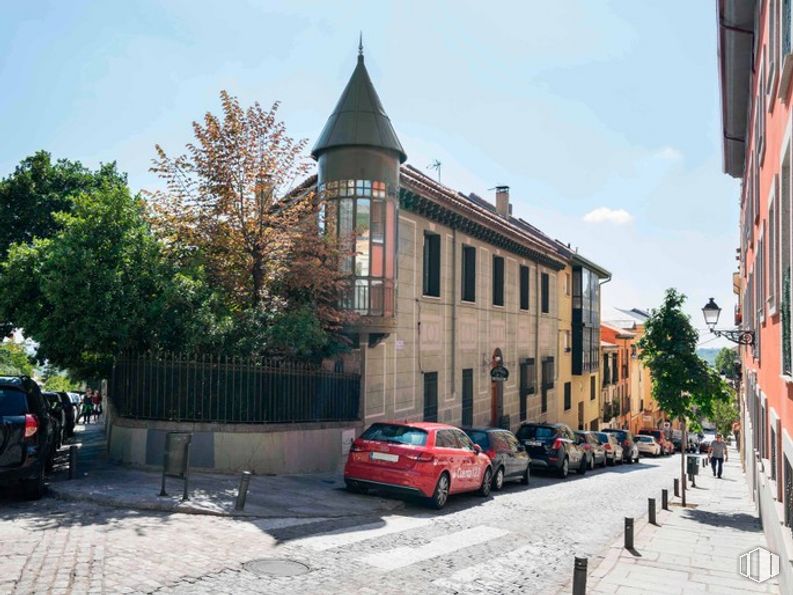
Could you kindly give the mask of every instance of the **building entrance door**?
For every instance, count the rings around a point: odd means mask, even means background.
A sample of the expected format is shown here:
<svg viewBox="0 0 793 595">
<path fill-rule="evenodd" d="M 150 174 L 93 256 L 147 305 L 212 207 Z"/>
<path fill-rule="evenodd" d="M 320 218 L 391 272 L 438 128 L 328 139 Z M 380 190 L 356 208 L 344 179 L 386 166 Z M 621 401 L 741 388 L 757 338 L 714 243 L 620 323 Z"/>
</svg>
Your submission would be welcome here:
<svg viewBox="0 0 793 595">
<path fill-rule="evenodd" d="M 491 427 L 499 427 L 503 413 L 503 381 L 491 381 Z M 497 347 L 493 354 L 491 362 L 491 369 L 501 366 L 503 363 L 503 356 L 500 349 Z"/>
<path fill-rule="evenodd" d="M 579 401 L 578 406 L 578 430 L 585 430 L 584 411 L 584 403 Z"/>
</svg>

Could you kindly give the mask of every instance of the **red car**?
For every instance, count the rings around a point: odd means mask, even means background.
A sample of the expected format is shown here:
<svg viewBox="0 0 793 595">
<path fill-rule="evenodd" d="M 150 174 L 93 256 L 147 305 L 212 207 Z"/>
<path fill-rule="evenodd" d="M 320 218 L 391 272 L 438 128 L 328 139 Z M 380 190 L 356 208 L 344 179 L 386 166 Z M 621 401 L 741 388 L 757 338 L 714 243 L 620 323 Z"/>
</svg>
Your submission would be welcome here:
<svg viewBox="0 0 793 595">
<path fill-rule="evenodd" d="M 445 505 L 449 495 L 463 492 L 476 491 L 482 496 L 489 495 L 492 477 L 491 461 L 470 438 L 459 429 L 445 424 L 419 422 L 415 423 L 384 422 L 373 424 L 352 444 L 344 471 L 344 477 L 348 490 L 363 494 L 371 488 L 428 498 L 431 506 L 439 510 Z"/>
</svg>

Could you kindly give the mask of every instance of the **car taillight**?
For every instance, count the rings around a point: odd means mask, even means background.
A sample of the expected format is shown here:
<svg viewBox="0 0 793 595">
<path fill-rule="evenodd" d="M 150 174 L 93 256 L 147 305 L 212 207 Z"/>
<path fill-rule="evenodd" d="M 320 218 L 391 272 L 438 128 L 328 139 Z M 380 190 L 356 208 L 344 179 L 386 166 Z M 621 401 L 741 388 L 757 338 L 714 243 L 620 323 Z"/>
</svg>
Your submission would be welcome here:
<svg viewBox="0 0 793 595">
<path fill-rule="evenodd" d="M 434 460 L 434 456 L 431 452 L 423 451 L 413 454 L 409 454 L 405 455 L 407 459 L 413 460 L 419 462 L 431 462 Z"/>
<path fill-rule="evenodd" d="M 350 450 L 352 452 L 360 452 L 364 450 L 363 447 L 362 443 L 357 439 L 352 443 Z"/>
<path fill-rule="evenodd" d="M 491 460 L 495 458 L 496 457 L 496 453 L 495 450 L 491 449 L 487 450 L 486 449 L 485 453 Z"/>
<path fill-rule="evenodd" d="M 629 447 L 630 445 L 628 440 L 626 440 L 623 442 L 623 446 L 625 447 Z"/>
<path fill-rule="evenodd" d="M 35 435 L 39 428 L 39 424 L 38 420 L 35 415 L 29 414 L 25 414 L 25 433 L 24 437 L 27 439 Z"/>
<path fill-rule="evenodd" d="M 611 450 L 612 446 L 609 444 L 604 444 L 603 447 L 606 450 Z"/>
<path fill-rule="evenodd" d="M 556 438 L 552 446 L 552 449 L 555 450 L 562 448 L 562 442 L 561 438 Z"/>
</svg>

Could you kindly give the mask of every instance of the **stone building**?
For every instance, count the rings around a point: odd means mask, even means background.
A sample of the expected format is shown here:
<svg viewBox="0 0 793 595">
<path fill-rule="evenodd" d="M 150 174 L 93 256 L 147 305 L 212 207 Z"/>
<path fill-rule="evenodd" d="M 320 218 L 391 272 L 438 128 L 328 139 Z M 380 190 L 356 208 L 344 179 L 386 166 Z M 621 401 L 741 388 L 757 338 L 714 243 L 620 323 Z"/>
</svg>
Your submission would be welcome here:
<svg viewBox="0 0 793 595">
<path fill-rule="evenodd" d="M 344 364 L 362 372 L 362 417 L 366 424 L 382 419 L 433 420 L 455 424 L 496 425 L 514 428 L 525 419 L 556 421 L 561 391 L 572 390 L 572 374 L 581 377 L 588 397 L 599 366 L 599 295 L 597 279 L 609 274 L 523 220 L 512 216 L 508 186 L 496 188 L 495 205 L 473 194 L 464 194 L 441 184 L 405 163 L 407 156 L 369 78 L 361 51 L 354 72 L 311 152 L 318 163 L 318 192 L 326 199 L 322 224 L 355 254 L 344 260 L 343 269 L 350 273 L 350 290 L 343 303 L 360 316 L 347 330 L 354 339 L 355 350 Z M 598 420 L 598 405 L 581 413 L 581 425 L 589 426 Z M 560 387 L 560 363 L 565 369 Z"/>
</svg>

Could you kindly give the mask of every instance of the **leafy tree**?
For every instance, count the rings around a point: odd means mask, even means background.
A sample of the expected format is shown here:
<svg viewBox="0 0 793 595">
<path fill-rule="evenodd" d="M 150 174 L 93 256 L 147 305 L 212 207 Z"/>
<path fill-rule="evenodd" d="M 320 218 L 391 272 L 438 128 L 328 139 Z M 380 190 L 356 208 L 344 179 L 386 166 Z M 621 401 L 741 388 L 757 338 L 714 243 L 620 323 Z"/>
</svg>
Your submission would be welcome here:
<svg viewBox="0 0 793 595">
<path fill-rule="evenodd" d="M 652 393 L 660 408 L 668 415 L 679 419 L 683 427 L 683 444 L 686 444 L 685 425 L 686 419 L 712 418 L 715 403 L 729 399 L 729 390 L 716 371 L 708 366 L 696 353 L 698 334 L 692 325 L 689 317 L 682 310 L 686 297 L 671 287 L 666 293 L 662 305 L 654 311 L 645 324 L 645 330 L 639 344 L 642 359 L 651 372 L 652 382 Z M 681 457 L 681 475 L 684 475 L 683 457 Z"/>
<path fill-rule="evenodd" d="M 314 209 L 311 192 L 284 200 L 299 180 L 307 175 L 310 166 L 304 155 L 306 140 L 295 141 L 287 135 L 284 123 L 277 120 L 278 102 L 266 111 L 257 103 L 245 110 L 236 99 L 224 91 L 220 94 L 223 110 L 222 118 L 207 112 L 202 123 L 194 122 L 193 127 L 196 142 L 188 144 L 186 154 L 170 158 L 159 145 L 152 170 L 164 179 L 168 191 L 152 193 L 154 224 L 170 242 L 197 248 L 205 260 L 211 284 L 221 287 L 238 310 L 248 307 L 258 308 L 269 296 L 273 281 L 283 271 L 295 224 Z"/>
<path fill-rule="evenodd" d="M 22 160 L 12 174 L 0 181 L 0 227 L 3 231 L 0 241 L 0 259 L 4 259 L 12 243 L 29 244 L 36 238 L 46 238 L 52 236 L 61 227 L 54 214 L 70 211 L 75 197 L 80 193 L 95 190 L 107 184 L 126 186 L 126 176 L 117 172 L 115 163 L 101 165 L 96 171 L 91 171 L 78 162 L 64 159 L 53 162 L 50 154 L 44 150 Z"/>
<path fill-rule="evenodd" d="M 74 197 L 71 212 L 60 212 L 54 218 L 59 230 L 50 237 L 11 246 L 7 260 L 0 265 L 0 319 L 12 320 L 39 343 L 37 358 L 72 372 L 78 377 L 101 376 L 108 373 L 114 354 L 125 349 L 143 350 L 151 346 L 158 323 L 156 305 L 169 278 L 163 268 L 158 246 L 143 217 L 142 204 L 123 186 L 106 184 L 99 189 Z"/>
<path fill-rule="evenodd" d="M 714 403 L 713 411 L 710 419 L 716 425 L 717 431 L 725 436 L 731 435 L 732 427 L 732 423 L 739 419 L 740 415 L 734 391 L 730 391 L 730 398 L 724 401 L 718 401 Z"/>
<path fill-rule="evenodd" d="M 717 354 L 715 360 L 715 369 L 723 376 L 729 379 L 733 379 L 737 377 L 738 354 L 736 349 L 727 347 L 723 347 Z"/>
<path fill-rule="evenodd" d="M 44 383 L 44 388 L 48 391 L 59 392 L 63 392 L 76 390 L 79 386 L 79 383 L 72 381 L 66 374 L 60 373 L 49 376 Z"/>
<path fill-rule="evenodd" d="M 0 343 L 0 374 L 15 375 L 23 375 L 32 376 L 34 372 L 33 362 L 25 350 L 21 345 L 10 341 Z"/>
</svg>

